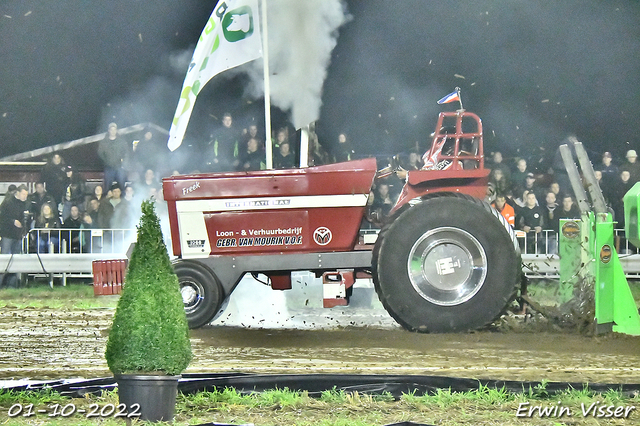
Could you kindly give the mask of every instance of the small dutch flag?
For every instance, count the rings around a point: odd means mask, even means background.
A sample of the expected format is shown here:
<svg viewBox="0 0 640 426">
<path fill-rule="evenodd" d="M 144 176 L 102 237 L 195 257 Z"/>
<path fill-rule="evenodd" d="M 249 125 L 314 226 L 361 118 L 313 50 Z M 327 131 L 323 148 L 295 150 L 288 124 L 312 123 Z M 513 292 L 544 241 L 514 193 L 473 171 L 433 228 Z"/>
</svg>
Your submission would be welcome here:
<svg viewBox="0 0 640 426">
<path fill-rule="evenodd" d="M 456 88 L 456 90 L 437 101 L 438 104 L 444 104 L 453 102 L 458 101 L 460 101 L 460 92 L 459 88 Z"/>
</svg>

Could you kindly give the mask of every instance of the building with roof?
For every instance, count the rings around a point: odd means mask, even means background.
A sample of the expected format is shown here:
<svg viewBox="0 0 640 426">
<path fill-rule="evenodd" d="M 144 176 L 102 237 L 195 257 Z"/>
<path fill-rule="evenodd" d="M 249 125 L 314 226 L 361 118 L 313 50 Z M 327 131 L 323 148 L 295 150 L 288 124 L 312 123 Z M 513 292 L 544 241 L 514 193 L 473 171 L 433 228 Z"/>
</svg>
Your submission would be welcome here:
<svg viewBox="0 0 640 426">
<path fill-rule="evenodd" d="M 55 154 L 60 154 L 66 164 L 71 165 L 87 181 L 88 185 L 102 184 L 104 164 L 98 155 L 98 142 L 104 139 L 107 133 L 105 132 L 82 138 L 16 154 L 0 158 L 0 195 L 4 196 L 10 184 L 26 184 L 31 193 L 36 182 L 40 180 L 40 174 L 45 164 Z M 152 144 L 147 151 L 162 152 L 168 152 L 166 145 L 169 132 L 165 129 L 153 123 L 141 123 L 118 130 L 118 135 L 124 137 L 129 143 L 138 145 L 146 143 Z M 150 142 L 146 141 L 144 136 L 149 131 L 153 136 Z"/>
</svg>

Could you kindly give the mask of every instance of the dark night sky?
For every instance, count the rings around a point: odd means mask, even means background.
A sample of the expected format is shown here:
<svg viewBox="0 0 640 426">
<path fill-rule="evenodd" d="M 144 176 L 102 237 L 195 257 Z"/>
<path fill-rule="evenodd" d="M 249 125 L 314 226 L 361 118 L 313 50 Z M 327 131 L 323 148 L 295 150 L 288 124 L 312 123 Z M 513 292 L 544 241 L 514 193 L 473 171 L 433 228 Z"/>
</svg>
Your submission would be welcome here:
<svg viewBox="0 0 640 426">
<path fill-rule="evenodd" d="M 330 146 L 338 133 L 345 130 L 361 154 L 394 153 L 428 137 L 440 109 L 455 109 L 456 103 L 438 107 L 436 100 L 460 86 L 465 108 L 483 117 L 487 149 L 501 149 L 507 156 L 532 155 L 544 148 L 551 152 L 571 132 L 595 152 L 610 150 L 619 157 L 629 148 L 640 149 L 639 139 L 635 134 L 640 125 L 637 103 L 640 98 L 640 1 L 565 0 L 556 2 L 537 0 L 479 0 L 475 1 L 425 0 L 349 0 L 346 5 L 352 19 L 341 27 L 325 83 L 319 125 L 320 139 Z M 0 4 L 0 157 L 104 132 L 108 122 L 115 120 L 122 126 L 150 121 L 168 129 L 176 106 L 188 58 L 216 1 L 118 0 L 83 2 L 75 0 L 3 0 Z M 222 111 L 232 111 L 242 125 L 252 115 L 260 117 L 261 100 L 253 100 L 244 92 L 245 77 L 235 74 L 213 78 L 197 102 L 186 138 L 196 139 L 211 130 Z"/>
</svg>

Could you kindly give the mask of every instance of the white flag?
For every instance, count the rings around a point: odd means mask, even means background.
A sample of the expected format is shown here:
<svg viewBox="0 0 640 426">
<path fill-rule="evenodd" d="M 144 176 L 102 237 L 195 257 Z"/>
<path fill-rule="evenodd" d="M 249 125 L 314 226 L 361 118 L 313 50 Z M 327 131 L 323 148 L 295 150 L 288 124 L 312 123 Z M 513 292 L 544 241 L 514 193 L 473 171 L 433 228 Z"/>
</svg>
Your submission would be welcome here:
<svg viewBox="0 0 640 426">
<path fill-rule="evenodd" d="M 262 56 L 262 48 L 259 23 L 259 16 L 257 0 L 224 0 L 217 4 L 206 25 L 202 32 L 196 47 L 184 81 L 179 102 L 170 130 L 168 147 L 172 152 L 181 145 L 197 96 L 205 84 L 213 77 L 221 72 L 253 60 Z"/>
</svg>

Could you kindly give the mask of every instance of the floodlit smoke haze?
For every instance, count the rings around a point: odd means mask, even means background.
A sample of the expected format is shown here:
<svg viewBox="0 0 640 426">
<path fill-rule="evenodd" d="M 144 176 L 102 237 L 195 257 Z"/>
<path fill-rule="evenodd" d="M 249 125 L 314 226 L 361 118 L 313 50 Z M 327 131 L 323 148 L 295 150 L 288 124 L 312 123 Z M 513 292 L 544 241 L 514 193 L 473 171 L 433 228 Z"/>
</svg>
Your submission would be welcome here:
<svg viewBox="0 0 640 426">
<path fill-rule="evenodd" d="M 321 123 L 328 133 L 335 134 L 343 129 L 351 133 L 353 141 L 361 147 L 364 140 L 375 151 L 388 151 L 409 146 L 431 133 L 438 110 L 458 108 L 457 102 L 449 107 L 436 106 L 435 101 L 460 86 L 465 108 L 478 113 L 484 119 L 486 140 L 490 149 L 501 149 L 512 155 L 540 146 L 553 148 L 568 133 L 575 133 L 589 146 L 599 151 L 605 144 L 622 155 L 627 143 L 638 144 L 633 129 L 639 124 L 635 112 L 639 95 L 637 80 L 640 58 L 632 52 L 640 47 L 639 6 L 637 2 L 564 1 L 560 2 L 522 1 L 427 2 L 416 0 L 389 2 L 375 0 L 366 2 L 349 1 L 349 11 L 355 18 L 342 31 L 325 87 L 325 99 L 342 99 L 336 103 L 325 102 Z"/>
<path fill-rule="evenodd" d="M 291 120 L 297 127 L 317 118 L 320 141 L 330 148 L 340 132 L 346 132 L 360 155 L 396 153 L 428 139 L 439 111 L 457 108 L 457 102 L 439 107 L 435 101 L 460 86 L 464 107 L 484 118 L 486 150 L 502 150 L 507 157 L 553 151 L 566 135 L 573 133 L 593 152 L 611 151 L 620 158 L 628 148 L 640 149 L 638 109 L 640 64 L 640 2 L 625 0 L 564 0 L 558 3 L 538 0 L 478 0 L 473 2 L 412 0 L 322 1 L 268 0 L 272 103 L 275 107 L 274 120 Z M 169 129 L 189 58 L 216 1 L 191 2 L 118 0 L 102 2 L 7 0 L 0 3 L 0 49 L 3 65 L 0 69 L 0 140 L 4 156 L 104 132 L 107 122 L 117 121 L 122 127 L 148 120 Z M 262 65 L 259 59 L 250 66 L 216 76 L 202 91 L 195 107 L 185 139 L 186 144 L 206 138 L 218 125 L 223 112 L 232 111 L 235 123 L 243 127 L 249 121 L 263 122 L 261 91 Z"/>
<path fill-rule="evenodd" d="M 271 103 L 283 110 L 290 112 L 290 119 L 295 128 L 299 128 L 319 119 L 322 102 L 322 89 L 331 57 L 331 52 L 337 43 L 338 29 L 351 18 L 346 11 L 346 5 L 340 0 L 308 0 L 303 2 L 296 0 L 270 0 L 267 4 L 269 64 Z M 252 93 L 253 97 L 263 96 L 264 92 L 263 69 L 261 61 L 255 61 L 250 65 L 253 69 L 250 73 L 252 83 L 257 90 Z"/>
</svg>

